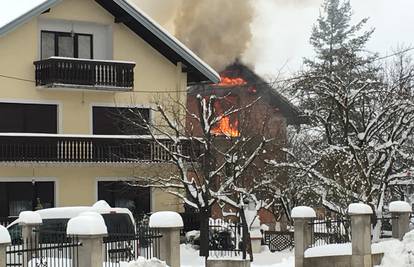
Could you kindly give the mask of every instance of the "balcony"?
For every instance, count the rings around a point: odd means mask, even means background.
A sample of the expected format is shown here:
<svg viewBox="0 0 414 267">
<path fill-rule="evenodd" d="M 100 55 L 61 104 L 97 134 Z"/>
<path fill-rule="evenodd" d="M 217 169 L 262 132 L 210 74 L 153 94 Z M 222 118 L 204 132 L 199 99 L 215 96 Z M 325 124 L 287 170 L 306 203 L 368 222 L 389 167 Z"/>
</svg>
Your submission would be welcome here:
<svg viewBox="0 0 414 267">
<path fill-rule="evenodd" d="M 47 59 L 34 62 L 35 68 L 35 74 L 36 86 L 41 87 L 65 87 L 96 90 L 123 91 L 129 91 L 133 89 L 134 83 L 134 71 L 135 63 L 131 62 L 104 60 L 89 60 L 73 58 L 53 57 Z"/>
<path fill-rule="evenodd" d="M 85 163 L 123 163 L 146 162 L 167 162 L 171 160 L 170 155 L 156 142 L 149 136 L 119 136 L 97 135 L 71 135 L 49 134 L 30 134 L 8 133 L 0 133 L 0 162 L 51 162 L 62 163 L 66 162 Z M 165 137 L 158 137 L 157 139 L 174 152 L 176 147 L 172 142 Z M 190 145 L 186 140 L 182 145 L 184 151 L 190 151 Z"/>
</svg>

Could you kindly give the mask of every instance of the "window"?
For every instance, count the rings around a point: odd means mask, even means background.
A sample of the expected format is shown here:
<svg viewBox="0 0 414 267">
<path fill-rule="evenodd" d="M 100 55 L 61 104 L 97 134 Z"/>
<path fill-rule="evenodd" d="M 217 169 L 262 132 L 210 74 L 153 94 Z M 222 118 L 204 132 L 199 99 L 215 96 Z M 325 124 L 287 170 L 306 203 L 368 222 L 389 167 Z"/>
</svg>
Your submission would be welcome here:
<svg viewBox="0 0 414 267">
<path fill-rule="evenodd" d="M 118 181 L 98 181 L 98 200 L 105 200 L 110 206 L 115 207 L 120 207 L 127 208 L 135 215 L 145 214 L 150 212 L 150 189 L 146 187 L 131 186 L 124 182 Z"/>
<path fill-rule="evenodd" d="M 47 208 L 54 207 L 54 182 L 38 182 L 34 183 L 30 182 L 0 182 L 0 217 L 6 218 L 7 217 L 17 217 L 21 211 L 29 210 L 33 210 L 37 208 Z"/>
<path fill-rule="evenodd" d="M 150 110 L 147 108 L 129 108 L 107 107 L 93 107 L 93 134 L 106 135 L 142 135 L 149 134 L 148 130 L 144 127 L 143 120 L 149 121 L 150 117 Z"/>
<path fill-rule="evenodd" d="M 76 58 L 93 59 L 93 35 L 89 34 L 69 33 L 63 32 L 41 31 L 41 59 L 46 59 L 53 56 L 67 57 Z"/>
<path fill-rule="evenodd" d="M 0 132 L 30 133 L 49 133 L 53 134 L 57 133 L 57 105 L 37 104 L 4 103 L 0 103 Z"/>
</svg>

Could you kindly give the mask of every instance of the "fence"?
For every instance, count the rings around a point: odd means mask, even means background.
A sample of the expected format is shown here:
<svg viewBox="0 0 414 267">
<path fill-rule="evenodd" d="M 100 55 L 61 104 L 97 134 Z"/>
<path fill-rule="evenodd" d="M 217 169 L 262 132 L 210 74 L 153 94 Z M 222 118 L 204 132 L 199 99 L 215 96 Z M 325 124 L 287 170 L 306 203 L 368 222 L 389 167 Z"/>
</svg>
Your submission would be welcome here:
<svg viewBox="0 0 414 267">
<path fill-rule="evenodd" d="M 243 242 L 243 228 L 241 223 L 225 222 L 221 220 L 210 220 L 209 225 L 209 255 L 216 257 L 238 256 L 245 255 L 246 248 Z"/>
<path fill-rule="evenodd" d="M 69 237 L 58 234 L 50 234 L 47 239 L 43 238 L 40 238 L 38 234 L 31 238 L 25 239 L 24 242 L 18 242 L 17 244 L 11 245 L 6 248 L 6 266 L 11 267 L 42 267 L 46 266 L 61 267 L 75 267 L 79 266 L 78 250 L 81 245 L 77 237 Z"/>
<path fill-rule="evenodd" d="M 5 227 L 6 227 L 17 218 L 4 217 L 0 217 L 0 225 L 4 226 Z"/>
<path fill-rule="evenodd" d="M 144 257 L 148 259 L 155 257 L 160 259 L 160 239 L 162 236 L 157 230 L 146 227 L 141 227 L 137 229 L 137 234 L 133 235 L 125 234 L 112 234 L 104 238 L 104 249 L 105 253 L 104 258 L 104 267 L 115 267 L 120 266 L 120 263 L 135 260 L 139 257 Z"/>
<path fill-rule="evenodd" d="M 329 219 L 325 220 L 315 220 L 309 223 L 312 228 L 313 228 L 311 240 L 311 246 L 316 246 L 330 244 L 346 243 L 350 241 L 350 220 L 346 218 L 342 218 L 334 220 Z"/>
<path fill-rule="evenodd" d="M 292 249 L 294 246 L 294 232 L 288 231 L 267 231 L 265 232 L 264 233 L 264 244 L 268 246 L 269 250 L 272 252 L 278 251 L 282 251 L 286 249 Z"/>
</svg>

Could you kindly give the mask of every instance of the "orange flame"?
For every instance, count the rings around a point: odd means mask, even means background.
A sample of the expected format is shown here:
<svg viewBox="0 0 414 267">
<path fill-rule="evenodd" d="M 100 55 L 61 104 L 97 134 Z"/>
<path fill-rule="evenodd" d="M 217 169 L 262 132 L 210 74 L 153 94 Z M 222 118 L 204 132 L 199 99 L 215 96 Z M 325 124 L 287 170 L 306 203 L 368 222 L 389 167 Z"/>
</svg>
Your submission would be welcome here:
<svg viewBox="0 0 414 267">
<path fill-rule="evenodd" d="M 235 78 L 227 77 L 221 77 L 221 79 L 220 83 L 216 84 L 218 86 L 223 87 L 238 86 L 242 86 L 247 84 L 247 83 L 244 79 L 239 77 Z"/>
<path fill-rule="evenodd" d="M 225 135 L 231 137 L 238 137 L 240 134 L 238 128 L 238 122 L 236 119 L 233 124 L 232 122 L 231 124 L 230 117 L 228 116 L 222 118 L 212 130 L 212 133 L 216 135 Z"/>
<path fill-rule="evenodd" d="M 222 117 L 219 122 L 218 121 L 212 129 L 211 132 L 216 135 L 223 135 L 231 137 L 237 137 L 240 135 L 239 128 L 239 123 L 237 114 L 230 114 L 232 115 Z M 228 96 L 226 97 L 220 101 L 216 101 L 214 104 L 214 108 L 217 115 L 222 115 L 224 112 L 224 110 L 227 110 L 225 106 L 229 104 L 232 106 L 236 103 L 236 99 L 234 97 Z"/>
</svg>

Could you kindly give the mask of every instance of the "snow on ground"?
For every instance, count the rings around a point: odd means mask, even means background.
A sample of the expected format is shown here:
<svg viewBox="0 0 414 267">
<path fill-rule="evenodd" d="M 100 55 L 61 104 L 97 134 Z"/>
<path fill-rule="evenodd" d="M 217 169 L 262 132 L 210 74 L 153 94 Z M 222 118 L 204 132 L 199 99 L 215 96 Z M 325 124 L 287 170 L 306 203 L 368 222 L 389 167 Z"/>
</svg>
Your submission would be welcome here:
<svg viewBox="0 0 414 267">
<path fill-rule="evenodd" d="M 165 262 L 158 259 L 154 258 L 148 260 L 142 257 L 139 257 L 136 261 L 126 262 L 122 262 L 120 263 L 120 267 L 168 267 Z"/>
<path fill-rule="evenodd" d="M 254 261 L 251 265 L 251 267 L 294 267 L 294 258 L 293 251 L 287 250 L 281 252 L 277 252 L 271 253 L 267 248 L 263 247 L 262 253 L 254 254 Z M 194 249 L 189 245 L 181 245 L 180 252 L 181 250 L 181 267 L 205 267 L 204 258 L 199 256 L 199 251 Z"/>
<path fill-rule="evenodd" d="M 384 251 L 384 257 L 380 266 L 381 267 L 410 267 L 414 266 L 414 231 L 411 231 L 404 236 L 403 241 L 393 240 L 383 242 L 376 244 L 377 250 Z"/>
</svg>

